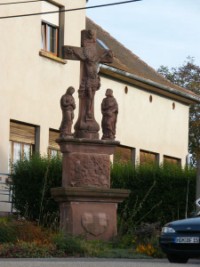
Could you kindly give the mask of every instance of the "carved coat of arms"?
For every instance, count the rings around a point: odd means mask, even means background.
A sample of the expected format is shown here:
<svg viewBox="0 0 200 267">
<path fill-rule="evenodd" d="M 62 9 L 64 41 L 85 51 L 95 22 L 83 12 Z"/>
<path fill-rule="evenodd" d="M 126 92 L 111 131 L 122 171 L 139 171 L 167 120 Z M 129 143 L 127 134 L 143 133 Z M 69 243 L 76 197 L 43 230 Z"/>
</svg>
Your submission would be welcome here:
<svg viewBox="0 0 200 267">
<path fill-rule="evenodd" d="M 95 236 L 98 236 L 102 234 L 107 230 L 108 226 L 108 218 L 106 214 L 104 213 L 95 213 L 85 212 L 82 216 L 82 225 L 86 232 L 91 234 Z"/>
</svg>

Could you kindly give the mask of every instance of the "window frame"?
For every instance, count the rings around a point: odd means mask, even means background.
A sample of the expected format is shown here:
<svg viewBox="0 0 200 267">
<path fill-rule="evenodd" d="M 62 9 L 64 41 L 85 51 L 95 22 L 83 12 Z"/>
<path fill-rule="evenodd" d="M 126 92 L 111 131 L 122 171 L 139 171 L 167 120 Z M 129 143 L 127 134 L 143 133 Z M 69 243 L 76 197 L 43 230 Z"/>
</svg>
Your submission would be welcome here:
<svg viewBox="0 0 200 267">
<path fill-rule="evenodd" d="M 61 156 L 61 153 L 59 145 L 57 144 L 55 140 L 59 138 L 59 134 L 60 134 L 59 130 L 54 130 L 56 129 L 49 128 L 49 139 L 48 152 L 48 156 L 51 157 L 57 156 Z"/>
<path fill-rule="evenodd" d="M 9 164 L 9 172 L 13 171 L 12 170 L 12 164 L 17 162 L 17 161 L 22 159 L 29 158 L 34 152 L 38 150 L 37 146 L 38 140 L 38 131 L 39 127 L 35 125 L 19 121 L 13 120 L 11 118 L 10 122 L 9 143 L 9 158 L 8 156 Z M 19 156 L 16 157 L 18 159 L 15 159 L 15 143 L 19 145 Z M 25 146 L 29 146 L 29 153 L 28 157 L 26 157 L 25 152 Z"/>
<path fill-rule="evenodd" d="M 20 160 L 23 159 L 27 158 L 28 159 L 30 158 L 34 151 L 35 146 L 34 144 L 26 143 L 21 142 L 17 141 L 10 140 L 10 162 L 13 163 L 14 163 L 18 160 L 14 161 L 14 146 L 15 144 L 19 144 L 20 145 L 19 158 Z M 30 148 L 28 157 L 26 157 L 24 148 L 25 146 L 29 146 L 29 148 Z"/>
<path fill-rule="evenodd" d="M 44 20 L 42 20 L 41 25 L 41 42 L 42 50 L 43 50 L 55 56 L 58 56 L 59 54 L 59 43 L 60 27 L 52 24 Z M 53 37 L 55 38 L 54 41 L 55 42 L 54 44 L 55 48 L 52 52 L 51 47 L 51 32 L 49 35 L 48 30 L 50 29 L 56 32 L 55 36 Z M 50 48 L 48 47 L 49 45 L 50 47 Z"/>
<path fill-rule="evenodd" d="M 113 162 L 120 163 L 130 163 L 134 165 L 135 165 L 135 155 L 136 151 L 135 148 L 122 145 L 120 145 L 116 147 L 113 159 L 115 161 Z"/>
<path fill-rule="evenodd" d="M 64 40 L 65 22 L 65 14 L 64 9 L 65 11 L 65 6 L 61 4 L 51 0 L 47 0 L 49 1 L 44 1 L 58 8 L 58 24 L 52 21 L 48 19 L 48 14 L 47 17 L 45 15 L 41 17 L 41 47 L 42 47 L 42 22 L 44 22 L 58 29 L 57 44 L 57 53 L 53 53 L 48 51 L 41 48 L 40 50 L 39 53 L 40 56 L 45 57 L 63 64 L 66 64 L 66 60 L 62 59 L 62 48 L 64 44 Z M 42 12 L 47 12 L 52 10 L 48 8 L 46 10 L 46 8 L 42 6 Z"/>
<path fill-rule="evenodd" d="M 140 157 L 139 159 L 140 165 L 150 164 L 157 165 L 159 164 L 159 153 L 154 152 L 146 150 L 140 149 L 140 153 L 139 157 Z"/>
<path fill-rule="evenodd" d="M 163 164 L 166 165 L 172 165 L 181 166 L 182 163 L 180 158 L 170 156 L 166 155 L 164 155 L 163 158 Z"/>
</svg>

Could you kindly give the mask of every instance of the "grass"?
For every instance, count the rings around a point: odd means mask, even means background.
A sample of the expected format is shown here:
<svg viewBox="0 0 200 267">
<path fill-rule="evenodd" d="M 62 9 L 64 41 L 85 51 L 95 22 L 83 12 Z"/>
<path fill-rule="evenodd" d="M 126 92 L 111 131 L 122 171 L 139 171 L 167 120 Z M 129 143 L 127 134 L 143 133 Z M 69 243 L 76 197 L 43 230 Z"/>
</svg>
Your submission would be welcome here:
<svg viewBox="0 0 200 267">
<path fill-rule="evenodd" d="M 133 249 L 112 248 L 111 248 L 109 249 L 108 249 L 102 253 L 101 253 L 97 256 L 100 258 L 118 258 L 135 259 L 143 259 L 150 258 L 150 257 L 144 254 L 135 252 Z"/>
</svg>

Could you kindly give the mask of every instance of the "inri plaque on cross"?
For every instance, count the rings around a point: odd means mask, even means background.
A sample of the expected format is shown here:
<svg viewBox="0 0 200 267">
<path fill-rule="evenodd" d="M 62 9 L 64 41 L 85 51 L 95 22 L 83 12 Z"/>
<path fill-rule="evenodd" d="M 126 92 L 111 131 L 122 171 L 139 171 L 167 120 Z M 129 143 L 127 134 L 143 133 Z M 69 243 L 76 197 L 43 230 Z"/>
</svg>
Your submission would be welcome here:
<svg viewBox="0 0 200 267">
<path fill-rule="evenodd" d="M 98 72 L 99 63 L 112 63 L 113 57 L 112 51 L 103 49 L 97 49 L 96 38 L 96 32 L 93 30 L 83 30 L 81 33 L 81 47 L 65 46 L 63 48 L 63 56 L 65 59 L 76 60 L 81 60 L 81 72 L 79 92 L 79 113 L 77 121 L 75 125 L 75 130 L 74 137 L 76 138 L 99 139 L 99 126 L 94 117 L 94 99 L 95 93 L 100 87 L 100 78 Z"/>
</svg>

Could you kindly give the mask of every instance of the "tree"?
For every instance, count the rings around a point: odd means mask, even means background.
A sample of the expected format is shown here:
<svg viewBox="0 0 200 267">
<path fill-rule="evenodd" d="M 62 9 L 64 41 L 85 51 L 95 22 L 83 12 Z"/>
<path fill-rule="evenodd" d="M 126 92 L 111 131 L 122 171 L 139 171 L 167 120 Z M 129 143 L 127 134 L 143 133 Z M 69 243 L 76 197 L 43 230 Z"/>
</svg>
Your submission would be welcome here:
<svg viewBox="0 0 200 267">
<path fill-rule="evenodd" d="M 200 66 L 195 65 L 194 60 L 193 58 L 189 57 L 188 57 L 186 61 L 183 64 L 183 65 L 177 68 L 171 68 L 169 71 L 169 68 L 165 66 L 161 66 L 158 70 L 159 73 L 169 80 L 175 84 L 185 88 L 192 91 L 197 94 L 200 94 Z M 189 128 L 189 152 L 192 154 L 193 164 L 196 164 L 196 162 L 200 157 L 200 104 L 194 104 L 190 106 Z"/>
</svg>

